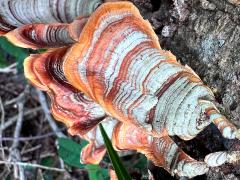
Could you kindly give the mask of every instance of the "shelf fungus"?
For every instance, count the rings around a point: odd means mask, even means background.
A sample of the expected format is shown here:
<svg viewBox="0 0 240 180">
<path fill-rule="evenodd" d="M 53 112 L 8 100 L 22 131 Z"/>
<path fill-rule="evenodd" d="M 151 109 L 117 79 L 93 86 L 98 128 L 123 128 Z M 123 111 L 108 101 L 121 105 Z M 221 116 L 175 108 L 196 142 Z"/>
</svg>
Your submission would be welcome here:
<svg viewBox="0 0 240 180">
<path fill-rule="evenodd" d="M 0 36 L 4 35 L 14 44 L 21 47 L 27 48 L 38 49 L 42 48 L 45 49 L 49 48 L 65 46 L 73 43 L 77 41 L 80 33 L 87 20 L 89 15 L 99 6 L 103 3 L 103 0 L 77 0 L 73 1 L 63 0 L 16 0 L 11 1 L 7 0 L 2 0 L 0 3 Z M 116 1 L 114 0 L 105 0 L 105 2 L 112 1 Z"/>
<path fill-rule="evenodd" d="M 141 153 L 145 154 L 147 158 L 153 162 L 157 166 L 162 167 L 168 171 L 173 175 L 192 177 L 206 173 L 209 169 L 209 167 L 214 167 L 219 166 L 225 163 L 235 163 L 240 160 L 240 151 L 228 152 L 225 151 L 212 153 L 206 156 L 204 162 L 198 161 L 192 158 L 182 151 L 176 144 L 169 136 L 160 137 L 160 138 L 151 136 L 142 130 L 143 129 L 132 124 L 124 123 L 118 121 L 110 117 L 106 117 L 102 122 L 103 127 L 107 130 L 108 135 L 112 140 L 114 148 L 119 151 L 124 150 L 136 150 Z M 101 136 L 100 129 L 98 126 L 81 137 L 91 142 L 81 151 L 81 162 L 84 163 L 96 164 L 101 161 L 106 151 L 102 137 Z"/>
<path fill-rule="evenodd" d="M 58 47 L 41 54 L 32 55 L 26 59 L 24 64 L 25 74 L 32 84 L 49 94 L 52 104 L 52 112 L 56 119 L 61 121 L 69 127 L 70 134 L 79 135 L 90 142 L 81 153 L 81 161 L 85 163 L 99 163 L 106 152 L 97 123 L 102 123 L 117 150 L 136 150 L 144 154 L 158 166 L 162 166 L 173 175 L 192 177 L 206 173 L 210 167 L 218 166 L 224 163 L 236 163 L 240 160 L 239 151 L 229 152 L 214 152 L 206 156 L 204 161 L 195 160 L 183 152 L 170 137 L 177 136 L 184 140 L 189 140 L 194 138 L 206 127 L 211 123 L 215 124 L 224 137 L 230 139 L 240 139 L 240 131 L 222 115 L 216 107 L 213 93 L 201 80 L 198 76 L 190 67 L 181 65 L 172 53 L 161 49 L 158 39 L 149 22 L 144 20 L 135 6 L 128 2 L 107 2 L 98 7 L 94 13 L 87 19 L 78 18 L 73 22 L 74 16 L 69 19 L 64 16 L 66 24 L 51 24 L 26 25 L 18 23 L 12 24 L 8 22 L 11 26 L 23 26 L 5 35 L 12 38 L 17 45 L 34 48 L 47 47 Z M 66 36 L 62 39 L 48 41 L 47 34 L 43 29 L 63 29 Z M 39 36 L 30 39 L 26 38 L 33 31 L 28 28 L 33 26 L 34 32 L 39 32 Z M 0 20 L 1 31 L 7 29 Z M 63 0 L 55 1 L 54 9 Z M 40 18 L 41 23 L 49 23 Z M 6 5 L 4 0 L 1 6 Z M 30 16 L 28 23 L 32 22 Z M 19 10 L 24 5 L 19 5 Z M 59 48 L 63 43 L 64 47 Z"/>
<path fill-rule="evenodd" d="M 69 24 L 63 23 L 41 24 L 31 24 L 22 26 L 11 31 L 5 34 L 5 37 L 11 42 L 16 45 L 24 48 L 41 49 L 53 48 L 67 46 L 72 44 L 78 41 L 79 36 L 84 26 L 88 19 L 88 16 L 81 16 Z"/>
<path fill-rule="evenodd" d="M 66 0 L 11 0 L 1 0 L 0 5 L 0 32 L 7 32 L 24 25 L 29 24 L 41 23 L 45 24 L 54 23 L 69 23 L 76 19 L 77 17 L 90 14 L 103 2 L 100 0 L 76 0 L 72 1 Z"/>
<path fill-rule="evenodd" d="M 228 0 L 229 2 L 238 6 L 240 5 L 240 0 Z"/>
<path fill-rule="evenodd" d="M 138 10 L 131 3 L 123 2 L 117 3 L 105 3 L 91 15 L 80 36 L 79 42 L 74 44 L 64 58 L 63 71 L 69 83 L 92 99 L 97 103 L 101 105 L 106 112 L 113 117 L 125 123 L 131 123 L 144 129 L 154 136 L 161 137 L 168 135 L 172 136 L 176 135 L 185 140 L 189 140 L 193 138 L 207 126 L 212 122 L 217 126 L 225 138 L 233 139 L 240 136 L 239 130 L 226 119 L 218 110 L 214 104 L 214 96 L 211 90 L 206 86 L 203 83 L 190 67 L 181 65 L 169 51 L 165 51 L 160 48 L 157 37 L 149 23 L 143 19 Z"/>
<path fill-rule="evenodd" d="M 56 119 L 64 123 L 69 127 L 68 132 L 73 135 L 77 135 L 84 134 L 99 123 L 103 119 L 105 118 L 105 113 L 103 109 L 97 104 L 88 98 L 82 93 L 77 90 L 71 85 L 67 81 L 63 73 L 62 68 L 63 58 L 62 58 L 68 49 L 66 46 L 65 48 L 53 49 L 45 53 L 32 55 L 26 59 L 24 63 L 25 71 L 25 75 L 30 81 L 34 85 L 41 90 L 46 91 L 49 95 L 52 101 L 52 113 Z"/>
</svg>

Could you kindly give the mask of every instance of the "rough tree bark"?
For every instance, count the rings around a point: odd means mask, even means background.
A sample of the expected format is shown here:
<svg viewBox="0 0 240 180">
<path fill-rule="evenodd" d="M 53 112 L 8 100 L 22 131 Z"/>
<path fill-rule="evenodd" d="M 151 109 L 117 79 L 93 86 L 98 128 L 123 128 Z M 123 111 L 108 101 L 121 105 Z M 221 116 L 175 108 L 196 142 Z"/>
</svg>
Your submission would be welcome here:
<svg viewBox="0 0 240 180">
<path fill-rule="evenodd" d="M 194 70 L 211 89 L 213 89 L 222 111 L 229 119 L 239 127 L 240 125 L 240 6 L 230 3 L 226 0 L 137 0 L 133 0 L 140 10 L 143 16 L 150 21 L 159 37 L 162 48 L 169 50 L 175 54 L 177 59 L 193 68 Z M 240 150 L 240 142 L 227 140 L 223 139 L 216 129 L 212 125 L 194 140 L 187 142 L 183 142 L 176 138 L 177 143 L 184 148 L 189 154 L 198 159 L 203 158 L 206 153 L 225 149 L 230 150 Z M 208 174 L 199 178 L 201 179 L 240 179 L 240 166 L 224 165 L 222 167 L 210 170 Z M 153 168 L 154 176 L 160 178 L 172 178 L 161 171 Z"/>
</svg>

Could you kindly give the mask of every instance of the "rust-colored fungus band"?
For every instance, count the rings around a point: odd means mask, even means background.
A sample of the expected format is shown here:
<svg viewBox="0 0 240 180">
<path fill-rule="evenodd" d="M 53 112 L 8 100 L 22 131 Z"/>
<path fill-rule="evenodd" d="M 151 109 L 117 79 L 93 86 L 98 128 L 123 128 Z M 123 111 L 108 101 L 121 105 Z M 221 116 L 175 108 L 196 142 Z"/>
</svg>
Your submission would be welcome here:
<svg viewBox="0 0 240 180">
<path fill-rule="evenodd" d="M 69 23 L 74 21 L 77 17 L 91 14 L 102 2 L 102 0 L 76 0 L 72 1 L 66 0 L 10 0 L 12 1 L 6 0 L 1 0 L 0 5 L 0 31 L 5 33 L 10 31 L 18 27 L 29 24 L 42 23 L 42 24 L 61 23 Z"/>
<path fill-rule="evenodd" d="M 67 24 L 60 23 L 44 24 L 35 24 L 25 25 L 11 31 L 5 34 L 5 37 L 11 42 L 16 45 L 24 48 L 41 49 L 53 48 L 65 46 L 70 45 L 77 41 L 82 30 L 84 26 L 88 19 L 88 16 L 82 16 L 72 22 L 73 23 Z"/>
<path fill-rule="evenodd" d="M 82 134 L 86 133 L 101 121 L 105 117 L 105 113 L 101 107 L 88 98 L 82 93 L 69 84 L 64 75 L 62 69 L 63 58 L 68 48 L 62 48 L 60 49 L 50 50 L 45 53 L 36 55 L 32 55 L 26 59 L 24 63 L 25 75 L 30 81 L 34 85 L 42 90 L 47 91 L 52 101 L 52 112 L 56 119 L 61 121 L 66 124 L 69 128 L 69 133 L 73 135 Z"/>
</svg>

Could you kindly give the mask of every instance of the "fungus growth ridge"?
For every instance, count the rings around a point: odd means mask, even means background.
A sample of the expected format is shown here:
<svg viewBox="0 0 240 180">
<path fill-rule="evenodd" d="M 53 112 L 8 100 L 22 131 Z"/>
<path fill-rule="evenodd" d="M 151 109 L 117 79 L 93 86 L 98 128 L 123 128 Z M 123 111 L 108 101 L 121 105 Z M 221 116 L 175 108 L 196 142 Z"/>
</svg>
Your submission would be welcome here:
<svg viewBox="0 0 240 180">
<path fill-rule="evenodd" d="M 73 1 L 63 0 L 16 0 L 12 1 L 6 0 L 2 0 L 0 3 L 0 36 L 5 35 L 9 41 L 18 46 L 26 48 L 38 49 L 43 48 L 45 49 L 55 47 L 60 47 L 64 46 L 69 45 L 77 41 L 80 33 L 87 20 L 88 15 L 89 15 L 103 2 L 100 0 L 77 0 Z"/>
<path fill-rule="evenodd" d="M 69 84 L 64 75 L 62 69 L 63 57 L 69 47 L 65 47 L 65 48 L 50 50 L 48 52 L 41 54 L 32 55 L 26 59 L 24 63 L 25 71 L 25 75 L 30 81 L 30 82 L 41 90 L 46 91 L 49 95 L 52 101 L 52 113 L 56 119 L 64 123 L 69 128 L 68 132 L 73 135 L 77 135 L 84 134 L 98 124 L 101 120 L 105 118 L 105 113 L 103 109 L 97 104 L 88 98 L 82 93 L 78 91 L 70 84 Z"/>
<path fill-rule="evenodd" d="M 173 175 L 176 174 L 182 176 L 192 177 L 206 173 L 208 171 L 208 167 L 206 163 L 195 160 L 186 154 L 179 148 L 177 146 L 169 136 L 167 136 L 160 138 L 156 138 L 149 135 L 140 128 L 132 124 L 124 123 L 120 122 L 115 119 L 109 117 L 102 121 L 102 124 L 107 131 L 108 136 L 112 139 L 113 145 L 115 149 L 120 150 L 136 150 L 141 153 L 142 153 L 157 166 L 163 167 L 165 169 Z M 104 147 L 104 143 L 98 126 L 83 136 L 83 138 L 87 139 L 90 143 L 82 150 L 81 155 L 81 162 L 84 163 L 91 163 L 89 164 L 99 163 L 103 157 L 106 151 Z"/>
<path fill-rule="evenodd" d="M 44 49 L 56 47 L 61 47 L 65 46 L 70 45 L 77 41 L 82 30 L 88 18 L 87 16 L 82 16 L 80 17 L 69 24 L 62 23 L 44 24 L 31 24 L 22 26 L 12 31 L 8 32 L 5 36 L 7 37 L 9 41 L 18 46 L 26 48 L 39 49 L 45 48 Z"/>
<path fill-rule="evenodd" d="M 6 0 L 1 0 L 0 5 L 0 32 L 5 33 L 14 29 L 21 26 L 28 24 L 42 23 L 46 24 L 51 23 L 69 23 L 73 21 L 78 17 L 84 15 L 88 15 L 92 13 L 102 2 L 101 0 L 76 0 L 72 1 L 66 0 L 16 0 L 12 1 Z"/>
<path fill-rule="evenodd" d="M 236 128 L 222 116 L 214 105 L 214 96 L 211 90 L 206 86 L 203 83 L 190 67 L 184 66 L 177 62 L 175 56 L 169 52 L 161 49 L 156 36 L 150 24 L 143 19 L 136 7 L 134 7 L 131 3 L 105 3 L 91 15 L 80 36 L 79 41 L 72 46 L 65 58 L 63 65 L 63 70 L 66 77 L 70 84 L 87 95 L 103 107 L 106 112 L 113 117 L 125 123 L 131 123 L 144 128 L 158 138 L 167 135 L 176 135 L 185 140 L 192 139 L 201 131 L 213 121 L 222 133 L 225 138 L 234 138 L 240 134 Z"/>
</svg>

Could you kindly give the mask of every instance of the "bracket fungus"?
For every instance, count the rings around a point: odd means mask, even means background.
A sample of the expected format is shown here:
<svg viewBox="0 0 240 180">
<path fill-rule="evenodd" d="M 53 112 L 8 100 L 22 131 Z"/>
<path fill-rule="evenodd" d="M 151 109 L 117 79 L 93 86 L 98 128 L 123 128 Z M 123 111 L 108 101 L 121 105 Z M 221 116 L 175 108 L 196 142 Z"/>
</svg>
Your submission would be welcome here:
<svg viewBox="0 0 240 180">
<path fill-rule="evenodd" d="M 240 131 L 226 119 L 217 109 L 214 104 L 214 96 L 211 90 L 206 86 L 203 83 L 190 67 L 181 65 L 169 51 L 161 50 L 158 39 L 149 23 L 143 19 L 138 10 L 130 3 L 118 3 L 108 3 L 104 4 L 91 15 L 80 36 L 79 41 L 72 46 L 65 57 L 63 65 L 63 70 L 66 77 L 70 84 L 88 96 L 103 107 L 106 112 L 113 117 L 125 123 L 132 123 L 145 129 L 154 136 L 159 137 L 167 135 L 176 135 L 185 140 L 189 140 L 193 138 L 207 126 L 212 122 L 217 126 L 225 138 L 233 139 L 239 137 Z"/>
<path fill-rule="evenodd" d="M 68 49 L 67 47 L 63 47 L 65 48 L 54 49 L 42 54 L 38 54 L 32 55 L 26 59 L 24 63 L 25 71 L 25 76 L 37 87 L 41 90 L 48 92 L 49 96 L 51 97 L 52 103 L 52 113 L 57 120 L 61 121 L 66 124 L 69 128 L 69 133 L 73 135 L 84 134 L 100 122 L 105 117 L 105 113 L 103 109 L 97 104 L 88 98 L 82 93 L 74 88 L 71 84 L 69 84 L 64 75 L 61 66 L 63 62 L 63 58 L 62 58 Z"/>
<path fill-rule="evenodd" d="M 5 35 L 8 39 L 10 41 L 14 44 L 18 46 L 26 48 L 39 49 L 43 48 L 44 49 L 56 47 L 60 47 L 70 45 L 77 41 L 80 34 L 88 18 L 87 16 L 82 16 L 72 22 L 73 23 L 67 24 L 62 23 L 42 24 L 31 24 L 22 26 L 14 30 L 9 32 Z"/>
<path fill-rule="evenodd" d="M 240 0 L 228 0 L 229 2 L 238 6 L 240 5 Z"/>
<path fill-rule="evenodd" d="M 224 137 L 230 139 L 240 139 L 240 131 L 222 115 L 216 107 L 213 93 L 201 80 L 190 67 L 181 65 L 172 53 L 161 49 L 158 39 L 149 22 L 144 20 L 135 6 L 128 2 L 108 2 L 101 5 L 87 18 L 79 18 L 74 21 L 78 15 L 82 17 L 91 13 L 96 6 L 91 3 L 90 10 L 83 13 L 76 13 L 73 9 L 73 14 L 69 13 L 69 7 L 82 7 L 78 3 L 82 2 L 89 3 L 90 1 L 78 0 L 68 6 L 60 6 L 67 9 L 57 9 L 58 5 L 64 2 L 64 0 L 56 0 L 54 1 L 46 1 L 43 6 L 47 9 L 51 7 L 53 14 L 47 14 L 52 21 L 48 21 L 40 15 L 44 15 L 40 11 L 38 16 L 34 15 L 24 19 L 21 24 L 18 20 L 6 19 L 10 11 L 6 10 L 0 13 L 0 29 L 3 34 L 14 43 L 23 47 L 40 48 L 53 48 L 42 54 L 32 55 L 25 60 L 24 67 L 26 76 L 33 85 L 49 94 L 52 105 L 52 112 L 56 119 L 61 121 L 69 127 L 69 133 L 73 135 L 79 135 L 90 142 L 83 150 L 81 154 L 81 161 L 85 163 L 99 163 L 106 152 L 97 124 L 101 121 L 117 150 L 136 150 L 144 154 L 158 166 L 162 166 L 173 175 L 192 177 L 206 173 L 209 167 L 218 166 L 226 162 L 234 163 L 240 160 L 239 151 L 229 152 L 214 152 L 206 156 L 205 162 L 195 160 L 183 152 L 169 136 L 177 136 L 184 140 L 192 139 L 211 123 L 215 124 Z M 17 1 L 8 7 L 5 0 L 0 5 L 15 9 L 14 13 L 24 9 L 22 4 Z M 57 10 L 61 11 L 63 15 L 54 16 Z M 56 39 L 49 38 L 52 34 Z M 34 8 L 27 11 L 31 13 Z M 29 25 L 29 23 L 41 23 Z M 10 25 L 5 27 L 6 22 Z M 41 1 L 36 1 L 38 5 Z M 97 3 L 100 1 L 91 1 Z"/>
<path fill-rule="evenodd" d="M 1 0 L 0 5 L 0 31 L 5 32 L 11 31 L 11 30 L 24 25 L 29 24 L 41 23 L 45 24 L 52 23 L 69 23 L 75 20 L 79 16 L 91 14 L 102 2 L 101 0 L 76 0 L 72 1 L 66 0 L 10 0 L 12 1 L 6 0 Z"/>
<path fill-rule="evenodd" d="M 68 45 L 74 43 L 78 38 L 79 34 L 87 20 L 88 15 L 92 13 L 102 2 L 102 0 L 77 0 L 73 1 L 63 0 L 15 0 L 11 1 L 7 0 L 2 0 L 0 3 L 0 36 L 5 35 L 8 39 L 10 41 L 20 47 L 36 49 L 45 48 L 59 47 Z"/>
</svg>

